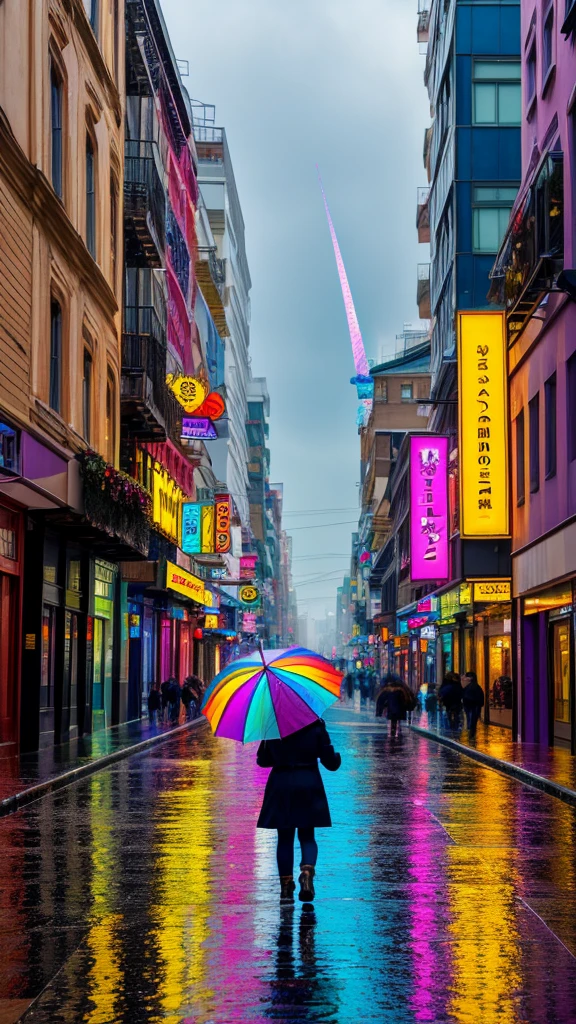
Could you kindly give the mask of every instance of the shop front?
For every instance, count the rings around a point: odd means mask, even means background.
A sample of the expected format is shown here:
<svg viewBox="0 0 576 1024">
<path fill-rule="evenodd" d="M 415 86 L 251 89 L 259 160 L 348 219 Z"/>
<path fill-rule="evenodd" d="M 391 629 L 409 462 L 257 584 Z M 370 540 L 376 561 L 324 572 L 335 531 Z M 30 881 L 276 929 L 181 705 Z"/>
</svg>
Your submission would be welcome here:
<svg viewBox="0 0 576 1024">
<path fill-rule="evenodd" d="M 512 620 L 511 585 L 509 580 L 473 581 L 474 621 L 474 645 L 475 667 L 479 682 L 487 697 L 484 713 L 484 720 L 489 723 L 513 729 L 514 696 L 512 674 Z"/>
<path fill-rule="evenodd" d="M 576 703 L 574 661 L 574 580 L 568 581 L 525 596 L 522 600 L 523 673 L 523 690 L 521 706 L 521 719 L 524 737 L 533 741 L 574 750 L 575 744 L 575 707 Z"/>
<path fill-rule="evenodd" d="M 0 503 L 0 744 L 15 744 L 18 740 L 20 660 L 19 653 L 19 644 L 13 642 L 20 634 L 22 544 L 23 540 L 22 525 L 22 515 L 15 509 Z"/>
<path fill-rule="evenodd" d="M 91 722 L 91 731 L 95 732 L 108 727 L 114 722 L 112 717 L 114 621 L 116 577 L 118 566 L 97 558 L 94 562 L 94 575 L 92 615 L 92 653 Z"/>
</svg>

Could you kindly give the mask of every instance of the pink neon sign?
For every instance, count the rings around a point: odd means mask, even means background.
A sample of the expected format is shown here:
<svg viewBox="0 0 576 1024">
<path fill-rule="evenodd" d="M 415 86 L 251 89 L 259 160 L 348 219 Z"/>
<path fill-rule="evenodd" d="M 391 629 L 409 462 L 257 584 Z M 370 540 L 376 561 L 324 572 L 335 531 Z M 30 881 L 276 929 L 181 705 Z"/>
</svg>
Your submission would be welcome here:
<svg viewBox="0 0 576 1024">
<path fill-rule="evenodd" d="M 449 578 L 448 563 L 448 437 L 427 434 L 410 436 L 410 549 L 411 553 L 410 574 L 412 580 L 445 580 Z"/>
</svg>

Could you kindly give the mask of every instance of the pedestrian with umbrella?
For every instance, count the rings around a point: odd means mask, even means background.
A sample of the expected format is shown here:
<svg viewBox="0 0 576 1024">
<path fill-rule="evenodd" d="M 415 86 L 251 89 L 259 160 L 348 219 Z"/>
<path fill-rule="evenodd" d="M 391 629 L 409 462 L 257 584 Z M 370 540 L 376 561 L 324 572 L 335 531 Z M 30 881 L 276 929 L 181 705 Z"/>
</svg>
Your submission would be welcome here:
<svg viewBox="0 0 576 1024">
<path fill-rule="evenodd" d="M 257 757 L 258 765 L 272 768 L 268 779 L 257 827 L 278 830 L 277 860 L 282 900 L 292 900 L 295 889 L 293 874 L 295 837 L 297 831 L 301 849 L 299 900 L 310 902 L 315 897 L 314 880 L 318 850 L 314 829 L 332 826 L 330 812 L 318 764 L 319 760 L 330 772 L 340 768 L 341 756 L 334 750 L 321 714 L 340 697 L 342 675 L 326 659 L 303 648 L 296 647 L 285 650 L 257 651 L 230 664 L 218 675 L 206 691 L 202 708 L 215 734 L 243 742 L 260 741 Z"/>
</svg>

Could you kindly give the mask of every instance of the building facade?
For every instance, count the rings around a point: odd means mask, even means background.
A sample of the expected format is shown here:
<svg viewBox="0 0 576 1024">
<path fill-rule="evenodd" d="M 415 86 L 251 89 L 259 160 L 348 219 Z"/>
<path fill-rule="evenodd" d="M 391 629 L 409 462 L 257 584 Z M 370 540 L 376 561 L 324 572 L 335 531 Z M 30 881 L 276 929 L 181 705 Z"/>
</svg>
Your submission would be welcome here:
<svg viewBox="0 0 576 1024">
<path fill-rule="evenodd" d="M 522 0 L 522 184 L 493 272 L 492 298 L 506 305 L 509 371 L 509 397 L 511 428 L 512 565 L 514 620 L 517 638 L 515 663 L 518 735 L 525 740 L 575 749 L 574 594 L 576 575 L 576 272 L 575 196 L 576 169 L 576 4 L 559 0 L 543 4 Z"/>
</svg>

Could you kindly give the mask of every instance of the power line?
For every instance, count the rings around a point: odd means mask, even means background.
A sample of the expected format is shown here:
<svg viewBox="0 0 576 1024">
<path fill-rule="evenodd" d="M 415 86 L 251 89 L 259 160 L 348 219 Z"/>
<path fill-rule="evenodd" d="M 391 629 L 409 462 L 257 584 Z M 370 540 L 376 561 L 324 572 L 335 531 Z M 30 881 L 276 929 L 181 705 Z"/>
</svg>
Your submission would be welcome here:
<svg viewBox="0 0 576 1024">
<path fill-rule="evenodd" d="M 304 526 L 297 527 L 293 528 L 287 527 L 285 531 L 291 533 L 297 530 L 312 529 L 322 528 L 326 528 L 334 526 L 349 525 L 353 524 L 357 526 L 359 521 L 353 520 L 351 521 L 347 521 L 335 523 L 321 524 L 315 524 Z"/>
<path fill-rule="evenodd" d="M 297 555 L 292 557 L 292 561 L 301 560 L 314 560 L 327 558 L 346 559 L 346 560 L 350 559 L 351 555 L 350 553 L 345 553 L 341 554 L 337 553 L 321 553 L 323 554 L 305 555 Z"/>
<path fill-rule="evenodd" d="M 328 512 L 332 513 L 345 512 L 356 512 L 360 513 L 361 509 L 357 506 L 352 507 L 340 508 L 337 507 L 320 509 L 299 510 L 289 511 L 282 511 L 282 516 L 293 515 L 291 516 L 309 515 L 322 514 Z"/>
</svg>

